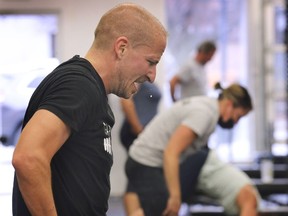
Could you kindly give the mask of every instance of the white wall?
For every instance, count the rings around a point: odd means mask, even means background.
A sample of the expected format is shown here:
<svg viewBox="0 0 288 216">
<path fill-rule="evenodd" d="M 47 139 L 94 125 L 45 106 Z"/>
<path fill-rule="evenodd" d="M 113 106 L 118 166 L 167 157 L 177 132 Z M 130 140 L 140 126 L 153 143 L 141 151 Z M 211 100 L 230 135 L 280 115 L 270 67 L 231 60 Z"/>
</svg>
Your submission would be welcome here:
<svg viewBox="0 0 288 216">
<path fill-rule="evenodd" d="M 84 56 L 92 43 L 94 30 L 101 16 L 112 7 L 124 1 L 116 0 L 84 0 L 80 1 L 66 0 L 12 0 L 0 0 L 0 13 L 7 12 L 15 12 L 23 13 L 28 12 L 32 13 L 49 12 L 56 12 L 59 16 L 59 33 L 56 39 L 56 56 L 60 61 L 64 61 L 77 54 Z M 115 96 L 111 95 L 109 98 L 111 106 L 115 113 L 116 123 L 112 133 L 114 158 L 114 163 L 111 174 L 111 187 L 112 185 L 111 195 L 121 195 L 124 191 L 126 183 L 126 179 L 124 173 L 124 163 L 126 158 L 126 154 L 119 141 L 118 134 L 119 126 L 123 118 L 119 104 L 119 99 Z M 164 4 L 164 0 L 131 0 L 130 2 L 139 4 L 147 9 L 157 17 L 165 26 Z M 161 84 L 164 80 L 164 75 L 163 66 L 160 64 L 158 68 L 158 76 L 157 81 Z M 17 47 L 11 47 L 11 49 L 16 51 Z"/>
</svg>

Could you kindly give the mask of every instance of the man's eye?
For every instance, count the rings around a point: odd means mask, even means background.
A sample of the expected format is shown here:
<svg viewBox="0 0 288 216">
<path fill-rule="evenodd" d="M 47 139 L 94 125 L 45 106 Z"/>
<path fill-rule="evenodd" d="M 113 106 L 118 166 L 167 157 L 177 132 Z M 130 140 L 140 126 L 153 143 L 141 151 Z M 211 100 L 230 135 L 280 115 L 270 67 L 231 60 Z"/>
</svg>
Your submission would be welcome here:
<svg viewBox="0 0 288 216">
<path fill-rule="evenodd" d="M 148 61 L 149 65 L 153 65 L 153 62 L 149 60 Z"/>
<path fill-rule="evenodd" d="M 152 66 L 157 64 L 158 63 L 153 61 L 149 60 L 148 61 L 149 65 Z"/>
</svg>

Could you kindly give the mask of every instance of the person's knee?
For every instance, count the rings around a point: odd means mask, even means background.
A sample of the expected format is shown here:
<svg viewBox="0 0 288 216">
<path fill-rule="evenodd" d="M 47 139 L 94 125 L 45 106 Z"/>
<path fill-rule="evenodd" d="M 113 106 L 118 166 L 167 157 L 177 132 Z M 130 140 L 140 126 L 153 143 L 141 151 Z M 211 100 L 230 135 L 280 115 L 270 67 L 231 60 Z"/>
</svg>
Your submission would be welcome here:
<svg viewBox="0 0 288 216">
<path fill-rule="evenodd" d="M 258 206 L 258 199 L 256 189 L 251 185 L 249 184 L 242 187 L 237 196 L 236 200 L 237 204 L 240 209 L 241 212 L 243 209 L 247 209 L 251 210 L 256 211 Z"/>
<path fill-rule="evenodd" d="M 126 214 L 129 216 L 144 216 L 144 213 L 142 208 L 137 194 L 133 192 L 128 192 L 124 194 L 123 200 Z"/>
</svg>

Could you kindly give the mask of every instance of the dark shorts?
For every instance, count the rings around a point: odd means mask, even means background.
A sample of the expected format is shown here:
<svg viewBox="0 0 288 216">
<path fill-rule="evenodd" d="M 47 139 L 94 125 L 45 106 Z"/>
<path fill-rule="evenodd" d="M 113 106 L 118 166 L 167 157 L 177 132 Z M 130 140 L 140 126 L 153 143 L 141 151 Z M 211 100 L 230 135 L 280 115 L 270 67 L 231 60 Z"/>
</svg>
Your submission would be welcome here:
<svg viewBox="0 0 288 216">
<path fill-rule="evenodd" d="M 150 167 L 139 163 L 134 160 L 129 156 L 126 162 L 125 169 L 126 174 L 128 181 L 126 192 L 133 192 L 137 193 L 144 211 L 145 215 L 152 216 L 161 216 L 167 205 L 169 195 L 164 175 L 162 168 L 154 167 Z M 205 150 L 201 150 L 187 157 L 184 161 L 180 166 L 180 181 L 181 189 L 182 201 L 189 203 L 193 201 L 193 198 L 197 184 L 198 179 L 201 169 L 205 162 L 208 155 L 208 151 L 206 148 Z"/>
<path fill-rule="evenodd" d="M 129 124 L 127 120 L 124 120 L 121 127 L 120 132 L 120 139 L 122 144 L 127 151 L 128 151 L 130 147 L 133 142 L 137 137 L 137 135 L 135 135 L 132 131 L 131 125 Z"/>
<path fill-rule="evenodd" d="M 180 166 L 180 180 L 181 190 L 182 202 L 188 203 L 192 203 L 195 197 L 196 189 L 200 172 L 208 156 L 209 150 L 208 148 L 204 148 L 206 149 L 202 149 L 187 157 L 184 161 Z"/>
<path fill-rule="evenodd" d="M 137 193 L 141 203 L 141 207 L 143 208 L 145 215 L 154 216 L 161 216 L 166 207 L 168 198 L 168 191 L 166 185 L 162 168 L 151 167 L 143 165 L 135 161 L 130 157 L 126 160 L 125 171 L 128 179 L 127 192 L 133 192 Z"/>
</svg>

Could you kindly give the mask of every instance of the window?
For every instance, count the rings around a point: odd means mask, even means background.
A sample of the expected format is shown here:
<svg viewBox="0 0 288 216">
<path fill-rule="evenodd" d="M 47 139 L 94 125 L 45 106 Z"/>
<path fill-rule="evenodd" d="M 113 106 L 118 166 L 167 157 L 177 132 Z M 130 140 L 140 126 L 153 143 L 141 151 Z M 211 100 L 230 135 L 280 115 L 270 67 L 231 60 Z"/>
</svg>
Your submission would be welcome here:
<svg viewBox="0 0 288 216">
<path fill-rule="evenodd" d="M 2 14 L 2 16 L 0 11 L 0 27 L 1 31 L 0 40 L 1 51 L 0 56 L 0 64 L 3 68 L 3 65 L 15 64 L 15 62 L 27 62 L 35 61 L 40 58 L 41 59 L 49 57 L 55 57 L 55 49 L 54 44 L 55 36 L 58 30 L 57 15 L 51 14 Z"/>
</svg>

